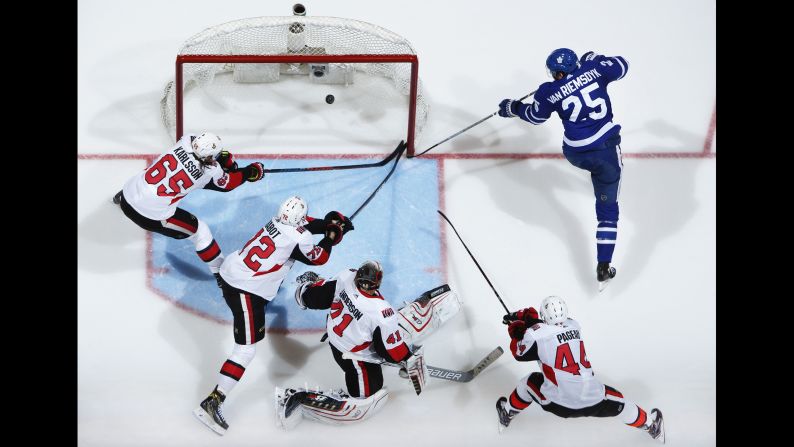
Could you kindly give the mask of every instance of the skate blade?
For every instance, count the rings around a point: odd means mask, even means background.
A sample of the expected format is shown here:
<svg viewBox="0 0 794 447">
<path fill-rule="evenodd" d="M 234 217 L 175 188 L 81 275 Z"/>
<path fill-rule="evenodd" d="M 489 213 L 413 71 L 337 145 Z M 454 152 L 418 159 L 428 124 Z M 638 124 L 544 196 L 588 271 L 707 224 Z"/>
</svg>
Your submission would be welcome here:
<svg viewBox="0 0 794 447">
<path fill-rule="evenodd" d="M 660 436 L 656 439 L 659 441 L 663 444 L 665 443 L 665 435 L 664 424 L 664 420 L 662 419 L 660 426 Z"/>
<path fill-rule="evenodd" d="M 227 430 L 215 423 L 211 416 L 207 413 L 200 407 L 195 408 L 193 411 L 193 415 L 201 422 L 213 431 L 219 435 L 223 436 Z"/>
<path fill-rule="evenodd" d="M 609 278 L 603 281 L 599 281 L 598 283 L 599 293 L 603 291 L 613 279 L 614 277 L 613 278 Z"/>
</svg>

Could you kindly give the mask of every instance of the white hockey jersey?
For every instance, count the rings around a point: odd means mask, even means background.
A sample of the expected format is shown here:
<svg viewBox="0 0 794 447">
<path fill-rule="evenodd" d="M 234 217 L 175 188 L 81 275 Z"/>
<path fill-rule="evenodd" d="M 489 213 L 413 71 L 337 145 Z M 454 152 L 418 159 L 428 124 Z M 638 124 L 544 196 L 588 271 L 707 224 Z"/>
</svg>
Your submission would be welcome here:
<svg viewBox="0 0 794 447">
<path fill-rule="evenodd" d="M 540 390 L 541 394 L 548 400 L 571 409 L 585 408 L 601 402 L 605 396 L 604 385 L 595 378 L 591 365 L 587 359 L 579 323 L 569 318 L 561 326 L 539 323 L 527 328 L 523 339 L 517 342 L 513 355 L 523 355 L 531 349 L 533 344 L 537 344 L 538 361 L 545 378 Z"/>
<path fill-rule="evenodd" d="M 193 134 L 186 134 L 168 151 L 163 154 L 150 166 L 145 170 L 128 180 L 123 187 L 123 196 L 132 208 L 145 217 L 154 220 L 164 220 L 172 216 L 176 210 L 176 203 L 191 191 L 203 188 L 212 180 L 218 188 L 225 189 L 229 181 L 228 175 L 221 168 L 218 164 L 206 166 L 200 164 L 195 158 L 190 147 L 191 137 L 197 136 Z"/>
<path fill-rule="evenodd" d="M 376 328 L 380 328 L 381 337 L 385 347 L 393 359 L 402 360 L 408 352 L 408 348 L 404 341 L 404 337 L 398 325 L 399 321 L 396 311 L 390 305 L 380 294 L 371 295 L 357 287 L 354 282 L 357 269 L 349 269 L 341 272 L 330 281 L 336 281 L 335 293 L 330 309 L 326 324 L 326 328 L 330 343 L 342 352 L 352 352 L 366 358 L 381 359 L 374 347 L 374 333 Z"/>
<path fill-rule="evenodd" d="M 283 224 L 273 219 L 262 228 L 239 250 L 227 255 L 220 269 L 220 274 L 226 282 L 234 287 L 257 295 L 267 300 L 271 300 L 275 297 L 282 282 L 295 262 L 290 256 L 296 246 L 311 261 L 318 265 L 324 264 L 329 257 L 329 253 L 321 247 L 313 244 L 312 233 L 303 227 L 295 227 Z"/>
</svg>

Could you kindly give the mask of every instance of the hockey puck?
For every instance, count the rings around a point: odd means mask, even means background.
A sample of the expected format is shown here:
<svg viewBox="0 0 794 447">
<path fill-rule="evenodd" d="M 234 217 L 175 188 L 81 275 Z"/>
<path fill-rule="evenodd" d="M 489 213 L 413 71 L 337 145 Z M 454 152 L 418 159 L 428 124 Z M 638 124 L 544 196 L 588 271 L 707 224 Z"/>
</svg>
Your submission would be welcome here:
<svg viewBox="0 0 794 447">
<path fill-rule="evenodd" d="M 326 103 L 331 104 L 333 103 L 335 99 L 334 96 L 329 94 L 330 95 L 327 95 L 325 99 Z"/>
</svg>

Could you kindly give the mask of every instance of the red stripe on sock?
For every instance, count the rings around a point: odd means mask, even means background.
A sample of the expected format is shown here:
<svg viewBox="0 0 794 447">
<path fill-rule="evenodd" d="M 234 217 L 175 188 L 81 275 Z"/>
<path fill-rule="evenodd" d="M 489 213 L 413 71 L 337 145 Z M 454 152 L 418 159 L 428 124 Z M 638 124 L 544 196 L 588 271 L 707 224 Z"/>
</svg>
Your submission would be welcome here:
<svg viewBox="0 0 794 447">
<path fill-rule="evenodd" d="M 523 401 L 518 395 L 516 391 L 513 391 L 510 396 L 510 405 L 515 408 L 519 410 L 522 410 L 528 407 L 530 404 Z"/>
<path fill-rule="evenodd" d="M 629 425 L 633 427 L 640 427 L 646 423 L 647 417 L 646 413 L 642 408 L 638 407 L 637 407 L 639 411 L 638 416 L 634 423 L 628 424 Z"/>
<path fill-rule="evenodd" d="M 221 372 L 230 377 L 238 381 L 240 380 L 245 370 L 246 369 L 238 365 L 234 364 L 228 361 L 226 361 L 222 367 Z"/>
<path fill-rule="evenodd" d="M 197 251 L 198 256 L 205 262 L 209 262 L 216 258 L 220 253 L 220 249 L 216 241 L 214 239 L 206 248 L 200 251 Z"/>
</svg>

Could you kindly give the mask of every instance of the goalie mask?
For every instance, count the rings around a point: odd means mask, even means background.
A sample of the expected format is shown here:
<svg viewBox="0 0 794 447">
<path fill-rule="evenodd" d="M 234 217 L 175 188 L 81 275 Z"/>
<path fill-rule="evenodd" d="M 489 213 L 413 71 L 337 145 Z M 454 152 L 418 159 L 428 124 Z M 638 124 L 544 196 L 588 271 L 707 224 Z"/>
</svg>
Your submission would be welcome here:
<svg viewBox="0 0 794 447">
<path fill-rule="evenodd" d="M 276 216 L 275 215 L 275 220 L 280 223 L 296 227 L 308 224 L 306 217 L 308 211 L 308 207 L 304 199 L 298 196 L 292 196 L 282 203 Z"/>
<path fill-rule="evenodd" d="M 568 309 L 567 305 L 563 299 L 557 296 L 548 296 L 542 301 L 540 311 L 540 318 L 547 324 L 559 325 L 568 319 Z"/>
<path fill-rule="evenodd" d="M 379 262 L 375 261 L 365 261 L 358 269 L 355 276 L 354 281 L 357 287 L 365 291 L 371 292 L 379 289 L 383 275 L 383 271 Z"/>
</svg>

